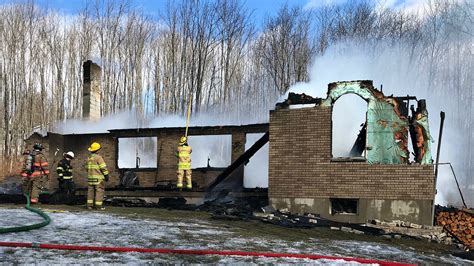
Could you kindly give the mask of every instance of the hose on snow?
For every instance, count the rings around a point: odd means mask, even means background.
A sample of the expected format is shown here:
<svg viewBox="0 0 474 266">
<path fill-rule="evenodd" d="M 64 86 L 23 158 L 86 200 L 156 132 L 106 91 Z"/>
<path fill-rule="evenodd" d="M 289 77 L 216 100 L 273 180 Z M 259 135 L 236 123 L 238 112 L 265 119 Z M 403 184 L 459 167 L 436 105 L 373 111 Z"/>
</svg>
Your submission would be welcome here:
<svg viewBox="0 0 474 266">
<path fill-rule="evenodd" d="M 35 223 L 37 224 L 19 226 L 11 227 L 0 228 L 0 234 L 16 232 L 28 231 L 40 228 L 45 226 L 49 224 L 51 221 L 50 217 L 42 211 L 38 209 L 30 207 L 30 199 L 29 195 L 25 194 L 24 196 L 26 197 L 27 201 L 25 208 L 29 211 L 35 213 L 43 218 L 43 221 L 40 223 Z"/>
<path fill-rule="evenodd" d="M 396 262 L 368 259 L 331 256 L 308 254 L 286 253 L 257 252 L 241 251 L 209 250 L 164 249 L 162 248 L 147 248 L 125 247 L 88 246 L 67 245 L 57 244 L 28 243 L 22 242 L 0 242 L 0 246 L 7 247 L 33 248 L 46 249 L 65 250 L 88 251 L 125 252 L 154 253 L 182 254 L 191 255 L 209 255 L 232 256 L 270 257 L 277 258 L 291 258 L 310 259 L 317 260 L 321 259 L 334 260 L 343 260 L 349 262 L 355 262 L 367 264 L 377 264 L 385 266 L 391 266 L 414 265 Z"/>
</svg>

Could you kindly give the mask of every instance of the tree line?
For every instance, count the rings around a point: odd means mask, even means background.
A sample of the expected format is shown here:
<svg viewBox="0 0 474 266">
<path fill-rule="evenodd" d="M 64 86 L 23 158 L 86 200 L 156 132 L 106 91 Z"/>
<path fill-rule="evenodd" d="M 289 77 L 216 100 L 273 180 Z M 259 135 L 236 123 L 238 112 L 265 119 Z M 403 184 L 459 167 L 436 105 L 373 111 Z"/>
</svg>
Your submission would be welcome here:
<svg viewBox="0 0 474 266">
<path fill-rule="evenodd" d="M 468 147 L 463 164 L 466 169 L 474 170 L 472 150 L 474 145 L 472 71 L 473 4 L 468 1 L 431 1 L 422 15 L 394 8 L 381 8 L 373 1 L 350 1 L 337 5 L 327 5 L 312 9 L 283 5 L 276 14 L 260 22 L 255 21 L 252 10 L 246 8 L 242 0 L 203 0 L 169 1 L 156 17 L 149 16 L 142 11 L 131 7 L 130 2 L 99 0 L 85 6 L 77 15 L 70 16 L 37 6 L 33 1 L 0 5 L 0 122 L 1 132 L 0 157 L 5 169 L 11 170 L 23 147 L 23 140 L 37 128 L 51 129 L 58 121 L 82 117 L 82 62 L 91 59 L 102 67 L 101 114 L 106 115 L 125 110 L 132 110 L 143 116 L 154 116 L 168 114 L 185 115 L 187 105 L 191 100 L 193 113 L 205 112 L 235 116 L 243 119 L 251 114 L 267 114 L 277 100 L 294 83 L 308 81 L 310 64 L 336 43 L 344 41 L 360 42 L 377 50 L 381 43 L 396 46 L 402 45 L 427 82 L 425 90 L 444 98 L 453 97 L 447 102 L 463 114 L 454 118 L 455 125 L 466 138 L 458 140 Z"/>
</svg>

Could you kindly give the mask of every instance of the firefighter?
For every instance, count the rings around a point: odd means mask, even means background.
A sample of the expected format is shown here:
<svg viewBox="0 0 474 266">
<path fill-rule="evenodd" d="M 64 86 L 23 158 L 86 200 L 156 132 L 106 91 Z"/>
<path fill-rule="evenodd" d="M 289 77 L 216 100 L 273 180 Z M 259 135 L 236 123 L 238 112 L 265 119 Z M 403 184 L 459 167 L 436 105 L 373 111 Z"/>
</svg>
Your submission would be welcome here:
<svg viewBox="0 0 474 266">
<path fill-rule="evenodd" d="M 104 210 L 103 203 L 105 188 L 105 182 L 109 182 L 109 173 L 106 164 L 104 160 L 98 153 L 101 148 L 100 144 L 94 141 L 88 149 L 91 153 L 88 158 L 86 165 L 87 172 L 88 176 L 88 188 L 87 205 L 88 209 L 94 208 L 100 210 Z"/>
<path fill-rule="evenodd" d="M 31 163 L 31 167 L 30 170 L 26 169 L 27 174 L 25 180 L 25 191 L 30 197 L 30 203 L 34 204 L 38 203 L 39 194 L 42 189 L 41 183 L 42 185 L 43 180 L 48 179 L 49 172 L 48 168 L 49 166 L 45 156 L 42 152 L 44 146 L 40 143 L 35 143 L 33 147 L 33 152 L 31 153 L 31 157 L 27 158 L 25 163 L 25 167 L 27 167 L 28 163 Z"/>
<path fill-rule="evenodd" d="M 30 181 L 29 175 L 31 175 L 32 171 L 32 167 L 33 161 L 31 153 L 31 151 L 27 149 L 25 149 L 22 154 L 21 162 L 22 170 L 21 168 L 22 186 L 22 190 L 24 194 L 31 194 Z"/>
<path fill-rule="evenodd" d="M 186 189 L 192 189 L 192 182 L 191 159 L 190 154 L 192 153 L 192 149 L 187 142 L 187 137 L 183 136 L 180 139 L 179 144 L 176 155 L 178 158 L 177 182 L 177 188 L 181 190 L 183 187 L 183 177 L 186 176 Z"/>
<path fill-rule="evenodd" d="M 63 159 L 59 162 L 57 166 L 56 171 L 58 175 L 59 186 L 60 194 L 65 197 L 67 201 L 71 200 L 75 193 L 75 184 L 73 180 L 73 176 L 72 174 L 73 168 L 71 165 L 71 160 L 75 158 L 74 152 L 70 151 L 63 154 Z"/>
</svg>

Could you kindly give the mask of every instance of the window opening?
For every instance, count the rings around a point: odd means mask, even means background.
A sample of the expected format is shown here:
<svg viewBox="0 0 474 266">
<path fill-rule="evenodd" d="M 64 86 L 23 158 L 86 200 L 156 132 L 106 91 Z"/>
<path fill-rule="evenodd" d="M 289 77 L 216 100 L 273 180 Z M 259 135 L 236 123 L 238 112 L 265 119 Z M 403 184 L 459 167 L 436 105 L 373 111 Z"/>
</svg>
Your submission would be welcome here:
<svg viewBox="0 0 474 266">
<path fill-rule="evenodd" d="M 118 165 L 119 169 L 128 168 L 136 169 L 139 168 L 157 168 L 157 137 L 137 137 L 135 138 L 118 138 Z"/>
<path fill-rule="evenodd" d="M 232 144 L 232 135 L 208 135 L 198 136 L 194 135 L 192 136 L 188 136 L 188 144 L 192 147 L 191 160 L 192 160 L 191 167 L 193 168 L 216 167 L 225 167 L 229 166 L 231 162 Z"/>
</svg>

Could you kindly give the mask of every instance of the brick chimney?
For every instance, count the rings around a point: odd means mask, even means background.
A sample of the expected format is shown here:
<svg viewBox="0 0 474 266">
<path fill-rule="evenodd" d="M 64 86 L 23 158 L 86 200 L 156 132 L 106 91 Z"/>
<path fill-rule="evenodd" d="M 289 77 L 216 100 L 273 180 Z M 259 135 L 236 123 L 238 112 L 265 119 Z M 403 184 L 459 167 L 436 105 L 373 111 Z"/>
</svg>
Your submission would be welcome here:
<svg viewBox="0 0 474 266">
<path fill-rule="evenodd" d="M 90 60 L 83 63 L 83 119 L 90 120 L 98 120 L 100 117 L 100 105 L 101 99 L 100 92 L 100 88 L 101 70 L 100 66 L 94 63 Z"/>
</svg>

